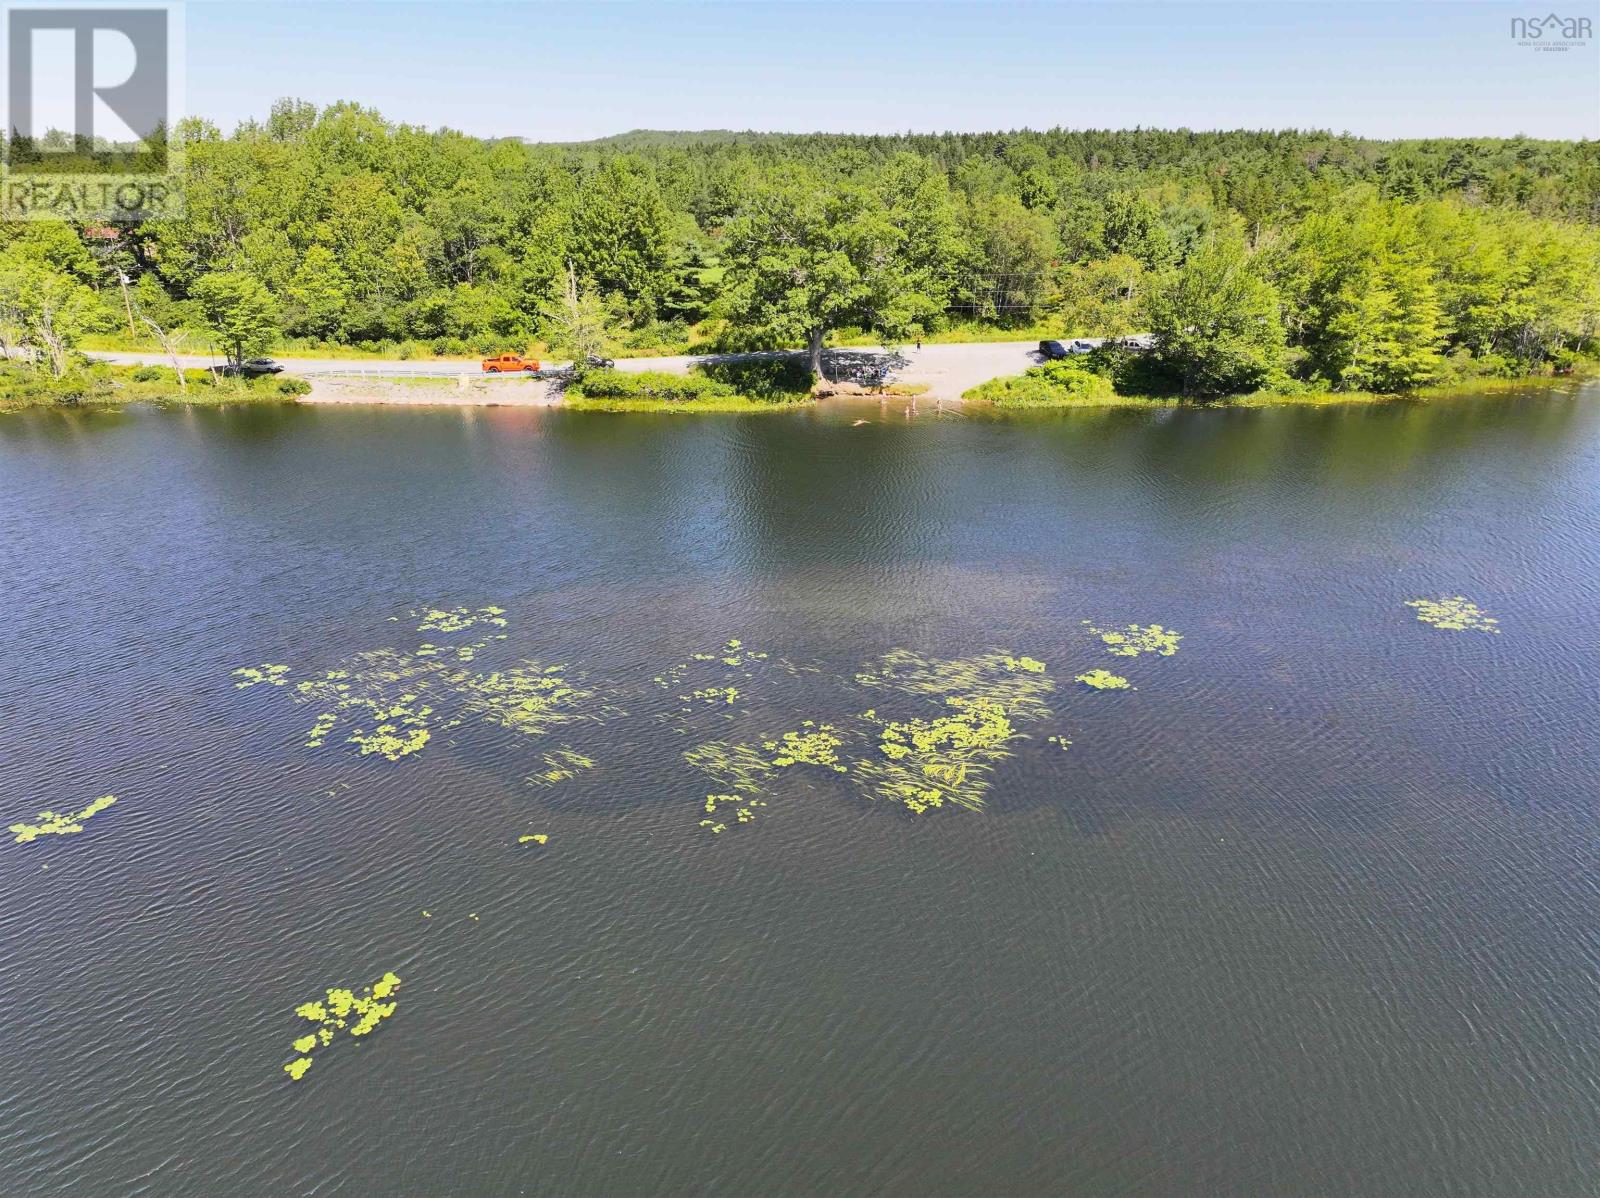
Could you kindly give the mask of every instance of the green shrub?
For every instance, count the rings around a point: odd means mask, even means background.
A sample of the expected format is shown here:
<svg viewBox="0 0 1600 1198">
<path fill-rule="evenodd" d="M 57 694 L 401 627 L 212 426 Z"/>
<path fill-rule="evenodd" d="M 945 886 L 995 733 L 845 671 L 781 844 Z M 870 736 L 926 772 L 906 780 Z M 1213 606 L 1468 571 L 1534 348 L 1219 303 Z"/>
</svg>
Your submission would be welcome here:
<svg viewBox="0 0 1600 1198">
<path fill-rule="evenodd" d="M 160 380 L 164 373 L 161 368 L 151 365 L 141 365 L 134 369 L 129 377 L 135 382 L 152 382 Z"/>
<path fill-rule="evenodd" d="M 276 384 L 276 390 L 281 394 L 288 396 L 296 396 L 309 394 L 313 388 L 310 383 L 300 378 L 289 377 L 277 379 Z"/>
<path fill-rule="evenodd" d="M 965 398 L 986 401 L 1002 407 L 1094 405 L 1113 399 L 1117 393 L 1110 379 L 1069 361 L 1056 361 L 1028 369 L 1023 375 L 998 378 L 979 385 L 965 393 Z"/>
<path fill-rule="evenodd" d="M 685 403 L 708 399 L 732 397 L 736 392 L 732 388 L 702 374 L 679 375 L 656 371 L 627 373 L 610 368 L 585 371 L 572 387 L 584 398 L 601 399 L 646 399 L 675 403 Z"/>
<path fill-rule="evenodd" d="M 707 377 L 725 385 L 733 392 L 753 399 L 774 402 L 793 402 L 807 398 L 810 394 L 813 380 L 810 370 L 799 357 L 784 357 L 770 359 L 705 363 L 696 369 Z"/>
</svg>

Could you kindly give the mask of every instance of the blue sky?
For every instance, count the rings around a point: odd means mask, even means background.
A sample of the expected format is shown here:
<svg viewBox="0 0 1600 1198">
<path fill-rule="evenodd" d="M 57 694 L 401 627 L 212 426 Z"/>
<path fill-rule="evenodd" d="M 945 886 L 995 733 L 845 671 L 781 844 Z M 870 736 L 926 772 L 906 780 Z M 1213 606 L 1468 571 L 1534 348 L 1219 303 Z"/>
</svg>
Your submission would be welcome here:
<svg viewBox="0 0 1600 1198">
<path fill-rule="evenodd" d="M 1525 3 L 982 3 L 654 2 L 526 3 L 189 0 L 187 7 L 187 110 L 229 128 L 287 94 L 323 103 L 352 98 L 406 123 L 450 126 L 480 135 L 568 141 L 641 128 L 872 132 L 1067 127 L 1324 128 L 1382 137 L 1444 135 L 1600 137 L 1600 37 L 1565 53 L 1543 53 L 1515 44 L 1510 20 L 1551 11 Z M 1600 1 L 1558 0 L 1561 15 L 1586 16 L 1600 32 Z"/>
</svg>

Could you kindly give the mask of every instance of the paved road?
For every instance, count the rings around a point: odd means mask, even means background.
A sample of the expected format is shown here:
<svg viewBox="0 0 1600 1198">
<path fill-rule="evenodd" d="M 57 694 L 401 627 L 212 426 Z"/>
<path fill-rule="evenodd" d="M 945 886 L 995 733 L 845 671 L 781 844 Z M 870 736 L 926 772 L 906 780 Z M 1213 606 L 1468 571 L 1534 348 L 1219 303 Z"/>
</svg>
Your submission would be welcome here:
<svg viewBox="0 0 1600 1198">
<path fill-rule="evenodd" d="M 1037 360 L 1033 341 L 929 345 L 919 350 L 909 347 L 900 351 L 905 361 L 892 372 L 896 382 L 928 384 L 930 396 L 957 400 L 963 391 L 992 377 L 1020 373 Z M 369 359 L 362 360 L 285 357 L 276 359 L 289 374 L 311 377 L 331 374 L 380 377 L 431 376 L 450 379 L 464 374 L 490 383 L 502 377 L 509 382 L 519 376 L 483 376 L 476 358 L 433 361 Z M 769 353 L 716 356 L 703 355 L 626 358 L 617 360 L 617 369 L 632 372 L 655 370 L 686 374 L 693 365 L 720 360 L 757 360 L 798 354 Z M 171 364 L 165 355 L 153 353 L 95 352 L 89 357 L 119 364 Z M 867 348 L 829 350 L 830 360 L 869 359 L 880 356 L 882 352 Z M 178 355 L 184 366 L 207 367 L 218 362 L 210 355 Z"/>
</svg>

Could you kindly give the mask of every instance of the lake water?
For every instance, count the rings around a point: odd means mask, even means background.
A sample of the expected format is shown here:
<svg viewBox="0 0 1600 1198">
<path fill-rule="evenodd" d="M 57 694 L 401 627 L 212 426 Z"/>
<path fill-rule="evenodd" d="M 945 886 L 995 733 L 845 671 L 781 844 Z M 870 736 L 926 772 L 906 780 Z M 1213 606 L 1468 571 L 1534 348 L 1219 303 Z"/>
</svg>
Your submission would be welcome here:
<svg viewBox="0 0 1600 1198">
<path fill-rule="evenodd" d="M 1003 418 L 845 408 L 773 416 L 681 418 L 502 409 L 252 408 L 0 416 L 1 824 L 118 796 L 78 834 L 0 843 L 0 1195 L 562 1194 L 1593 1195 L 1600 1174 L 1600 388 L 1408 405 L 1314 409 L 1073 413 Z M 1010 740 L 951 785 L 985 805 L 912 812 L 880 791 L 886 724 L 961 712 L 895 681 L 914 660 L 953 693 L 983 677 L 1035 688 Z M 337 1036 L 298 1083 L 282 1072 L 307 1025 L 295 1006 L 399 974 L 398 1010 L 371 1036 Z M 748 822 L 706 796 L 727 790 L 693 755 L 703 745 L 743 746 L 766 762 Z M 1461 594 L 1500 621 L 1498 633 L 1430 628 L 1405 601 Z M 764 741 L 825 724 L 842 764 L 774 766 Z M 1093 631 L 1135 623 L 1181 632 L 1176 655 L 1113 656 Z M 409 706 L 394 736 L 427 742 L 388 761 L 364 698 Z M 288 684 L 237 687 L 236 668 L 286 665 Z M 1097 692 L 1073 680 L 1094 667 L 1121 673 L 1133 689 Z"/>
</svg>

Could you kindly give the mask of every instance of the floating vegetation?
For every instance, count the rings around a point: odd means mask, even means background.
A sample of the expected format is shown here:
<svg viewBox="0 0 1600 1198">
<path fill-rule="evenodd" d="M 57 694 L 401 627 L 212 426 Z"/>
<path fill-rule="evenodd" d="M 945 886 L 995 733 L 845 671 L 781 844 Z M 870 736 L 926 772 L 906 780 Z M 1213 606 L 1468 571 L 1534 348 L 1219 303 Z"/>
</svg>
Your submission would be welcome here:
<svg viewBox="0 0 1600 1198">
<path fill-rule="evenodd" d="M 678 696 L 679 700 L 684 702 L 712 706 L 736 704 L 740 694 L 737 687 L 727 686 L 725 687 L 709 687 L 694 691 L 688 694 Z"/>
<path fill-rule="evenodd" d="M 968 696 L 948 696 L 945 701 L 956 713 L 928 720 L 920 719 L 883 723 L 878 747 L 883 759 L 860 762 L 864 774 L 874 779 L 875 795 L 899 802 L 917 814 L 949 802 L 974 810 L 982 807 L 987 784 L 984 777 L 1005 754 L 1004 747 L 1017 734 L 1002 705 L 987 699 Z"/>
<path fill-rule="evenodd" d="M 1042 668 L 1034 669 L 1035 659 L 994 652 L 957 659 L 931 659 L 904 649 L 891 651 L 878 659 L 874 668 L 857 672 L 856 681 L 864 687 L 935 699 L 940 702 L 953 695 L 992 700 L 1003 705 L 1015 719 L 1034 720 L 1049 714 L 1044 702 L 1056 687 Z"/>
<path fill-rule="evenodd" d="M 518 836 L 518 844 L 526 844 L 533 843 L 543 846 L 549 841 L 549 834 L 537 833 Z"/>
<path fill-rule="evenodd" d="M 436 683 L 443 667 L 388 649 L 354 655 L 345 666 L 297 682 L 290 693 L 296 703 L 314 704 L 320 709 L 304 740 L 308 748 L 321 748 L 342 721 L 346 730 L 341 743 L 354 744 L 362 755 L 377 755 L 394 762 L 418 752 L 431 740 L 435 709 L 426 697 Z"/>
<path fill-rule="evenodd" d="M 766 790 L 777 770 L 769 753 L 761 745 L 720 742 L 707 742 L 685 752 L 684 757 L 687 763 L 709 776 L 728 792 L 762 793 Z"/>
<path fill-rule="evenodd" d="M 331 1044 L 337 1031 L 345 1030 L 353 1037 L 367 1036 L 384 1020 L 394 1013 L 397 1002 L 386 1002 L 399 988 L 402 980 L 392 972 L 386 972 L 379 980 L 358 994 L 348 989 L 334 988 L 326 990 L 326 1000 L 304 1003 L 295 1009 L 296 1015 L 317 1025 L 314 1031 L 293 1041 L 292 1048 L 299 1056 L 282 1067 L 292 1080 L 299 1081 L 312 1066 L 314 1050 Z"/>
<path fill-rule="evenodd" d="M 871 796 L 898 802 L 917 814 L 950 805 L 976 810 L 983 806 L 993 768 L 1011 756 L 1011 744 L 1023 735 L 1017 726 L 1050 716 L 1046 701 L 1056 687 L 1039 660 L 997 652 L 950 660 L 928 659 L 907 650 L 896 650 L 879 658 L 875 668 L 859 672 L 855 678 L 863 686 L 939 702 L 940 714 L 897 719 L 882 718 L 874 707 L 861 717 L 876 729 L 876 753 L 855 761 L 854 774 L 867 786 Z"/>
<path fill-rule="evenodd" d="M 1437 599 L 1418 599 L 1407 601 L 1406 606 L 1416 609 L 1416 619 L 1441 630 L 1462 631 L 1477 631 L 1497 634 L 1501 631 L 1498 626 L 1498 619 L 1488 616 L 1478 605 L 1462 596 L 1443 596 Z"/>
<path fill-rule="evenodd" d="M 839 760 L 836 751 L 844 743 L 832 724 L 819 724 L 809 720 L 803 722 L 802 730 L 786 732 L 778 740 L 762 742 L 764 749 L 779 754 L 771 759 L 771 765 L 782 768 L 798 764 L 826 766 L 841 774 L 849 771 Z"/>
<path fill-rule="evenodd" d="M 707 796 L 704 808 L 709 817 L 699 820 L 699 826 L 707 828 L 714 834 L 719 834 L 730 825 L 715 817 L 720 805 L 733 806 L 737 823 L 749 823 L 755 820 L 755 809 L 766 805 L 764 800 L 757 798 L 745 798 L 737 794 L 711 794 Z"/>
<path fill-rule="evenodd" d="M 541 786 L 551 786 L 576 777 L 580 771 L 594 768 L 595 760 L 566 747 L 562 747 L 541 756 L 546 768 L 530 775 L 524 780 L 531 784 Z"/>
<path fill-rule="evenodd" d="M 383 648 L 355 654 L 338 667 L 301 679 L 288 689 L 295 703 L 314 705 L 317 713 L 303 741 L 307 748 L 321 748 L 332 742 L 355 746 L 359 753 L 396 762 L 421 752 L 439 732 L 457 727 L 470 715 L 496 727 L 535 737 L 578 719 L 602 719 L 617 712 L 596 706 L 597 693 L 568 679 L 564 667 L 528 660 L 484 673 L 465 667 L 507 637 L 500 632 L 481 639 L 456 644 L 422 641 L 412 653 Z M 431 607 L 409 613 L 420 631 L 449 634 L 483 626 L 506 628 L 504 608 Z M 538 785 L 558 782 L 594 765 L 593 760 L 565 747 L 544 756 L 543 767 L 528 779 Z M 239 689 L 266 683 L 283 688 L 290 680 L 288 666 L 266 664 L 234 671 Z"/>
<path fill-rule="evenodd" d="M 1075 676 L 1075 680 L 1097 690 L 1131 689 L 1131 683 L 1125 678 L 1103 669 L 1095 669 L 1086 673 Z"/>
<path fill-rule="evenodd" d="M 425 722 L 433 709 L 427 706 L 414 708 L 400 702 L 387 708 L 373 707 L 374 718 L 384 721 L 372 729 L 357 728 L 345 741 L 357 745 L 362 755 L 376 753 L 393 762 L 420 751 L 432 736 Z"/>
<path fill-rule="evenodd" d="M 695 714 L 708 714 L 731 720 L 743 713 L 752 686 L 777 674 L 792 674 L 795 668 L 787 662 L 772 660 L 768 653 L 746 647 L 743 641 L 735 637 L 714 651 L 692 653 L 687 660 L 677 663 L 653 679 L 655 685 L 672 693 L 681 706 L 663 717 L 679 731 L 687 734 Z"/>
<path fill-rule="evenodd" d="M 1099 637 L 1109 652 L 1118 656 L 1135 657 L 1148 652 L 1162 656 L 1172 656 L 1177 652 L 1181 634 L 1157 624 L 1146 626 L 1131 624 L 1123 628 L 1103 629 L 1090 625 L 1090 631 Z"/>
<path fill-rule="evenodd" d="M 858 685 L 884 692 L 886 704 L 908 698 L 924 710 L 910 710 L 892 719 L 870 709 L 849 723 L 805 720 L 799 728 L 747 742 L 712 740 L 685 752 L 685 760 L 717 783 L 720 790 L 707 796 L 700 826 L 716 834 L 735 824 L 753 822 L 780 774 L 804 765 L 847 777 L 867 796 L 890 799 L 917 813 L 949 804 L 972 808 L 981 807 L 993 766 L 1010 756 L 1009 745 L 1022 735 L 1017 726 L 1049 716 L 1045 702 L 1055 686 L 1038 659 L 997 652 L 950 660 L 931 659 L 900 649 L 880 658 L 854 675 Z"/>
<path fill-rule="evenodd" d="M 837 750 L 845 743 L 834 725 L 808 720 L 798 729 L 763 739 L 758 743 L 707 742 L 684 753 L 685 760 L 725 788 L 725 793 L 707 795 L 704 811 L 714 816 L 720 804 L 734 804 L 736 823 L 754 822 L 754 809 L 767 805 L 762 797 L 780 771 L 805 764 L 847 774 L 848 768 L 839 758 Z M 716 818 L 701 819 L 700 825 L 718 834 L 728 826 Z"/>
<path fill-rule="evenodd" d="M 410 612 L 411 617 L 419 620 L 417 632 L 435 631 L 449 633 L 464 631 L 480 624 L 503 628 L 508 626 L 504 609 L 496 606 L 486 606 L 474 609 L 464 607 L 442 608 L 431 608 Z"/>
<path fill-rule="evenodd" d="M 1065 751 L 1069 749 L 1073 743 L 1070 739 L 1063 736 L 1052 735 L 1047 738 L 1047 743 L 1056 745 L 1060 750 Z"/>
<path fill-rule="evenodd" d="M 321 747 L 325 742 L 324 738 L 332 730 L 338 719 L 337 713 L 322 713 L 317 716 L 316 721 L 307 733 L 306 747 L 311 748 Z"/>
<path fill-rule="evenodd" d="M 566 667 L 559 665 L 542 666 L 536 661 L 526 660 L 516 667 L 483 675 L 463 675 L 453 680 L 464 701 L 465 710 L 479 715 L 491 723 L 526 735 L 541 736 L 552 728 L 583 718 L 582 707 L 595 698 L 595 692 L 572 686 L 564 676 Z"/>
<path fill-rule="evenodd" d="M 257 685 L 265 684 L 281 686 L 286 683 L 289 672 L 289 666 L 274 664 L 263 664 L 258 667 L 244 667 L 233 671 L 233 676 L 240 680 L 235 683 L 235 689 L 244 689 Z"/>
<path fill-rule="evenodd" d="M 27 843 L 45 835 L 69 835 L 83 832 L 85 823 L 95 815 L 116 803 L 116 796 L 108 794 L 95 799 L 77 813 L 59 813 L 48 810 L 40 812 L 36 818 L 39 822 L 30 824 L 21 822 L 10 825 L 8 830 L 15 834 L 14 843 Z"/>
<path fill-rule="evenodd" d="M 419 658 L 436 658 L 442 656 L 449 657 L 460 663 L 468 663 L 474 661 L 479 653 L 489 647 L 496 641 L 507 639 L 504 633 L 475 642 L 451 646 L 442 646 L 427 642 L 419 645 L 414 654 Z"/>
</svg>

